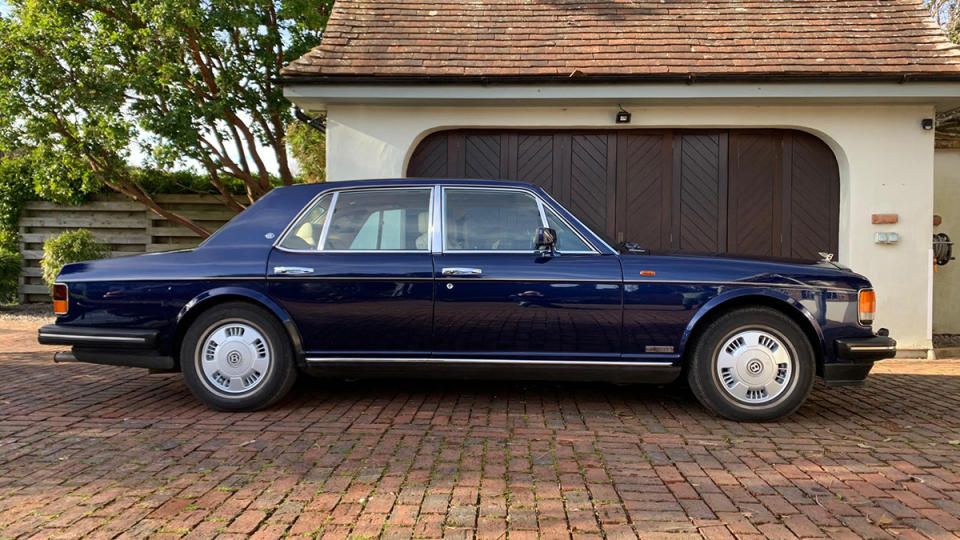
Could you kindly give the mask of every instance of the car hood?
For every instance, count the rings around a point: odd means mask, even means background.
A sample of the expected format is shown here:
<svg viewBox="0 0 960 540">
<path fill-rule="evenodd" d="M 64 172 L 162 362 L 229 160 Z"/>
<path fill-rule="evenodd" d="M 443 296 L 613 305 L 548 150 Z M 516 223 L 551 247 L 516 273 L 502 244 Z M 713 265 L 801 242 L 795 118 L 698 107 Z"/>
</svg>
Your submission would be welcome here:
<svg viewBox="0 0 960 540">
<path fill-rule="evenodd" d="M 870 287 L 868 279 L 844 266 L 833 262 L 745 256 L 724 256 L 697 254 L 663 253 L 629 253 L 621 255 L 625 280 L 632 280 L 739 283 L 766 285 L 806 286 L 820 288 L 860 289 Z"/>
</svg>

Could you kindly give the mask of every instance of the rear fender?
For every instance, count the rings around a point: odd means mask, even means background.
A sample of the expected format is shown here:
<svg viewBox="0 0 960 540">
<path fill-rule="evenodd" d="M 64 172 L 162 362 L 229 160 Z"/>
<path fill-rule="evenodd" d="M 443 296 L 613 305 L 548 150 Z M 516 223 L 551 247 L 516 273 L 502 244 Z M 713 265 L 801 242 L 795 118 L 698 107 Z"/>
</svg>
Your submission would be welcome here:
<svg viewBox="0 0 960 540">
<path fill-rule="evenodd" d="M 289 335 L 299 365 L 304 365 L 304 353 L 301 335 L 295 322 L 281 306 L 267 296 L 258 291 L 241 287 L 221 287 L 204 292 L 187 302 L 177 315 L 176 321 L 178 342 L 185 332 L 188 325 L 198 314 L 213 304 L 231 300 L 245 300 L 259 305 L 271 311 L 281 322 Z"/>
</svg>

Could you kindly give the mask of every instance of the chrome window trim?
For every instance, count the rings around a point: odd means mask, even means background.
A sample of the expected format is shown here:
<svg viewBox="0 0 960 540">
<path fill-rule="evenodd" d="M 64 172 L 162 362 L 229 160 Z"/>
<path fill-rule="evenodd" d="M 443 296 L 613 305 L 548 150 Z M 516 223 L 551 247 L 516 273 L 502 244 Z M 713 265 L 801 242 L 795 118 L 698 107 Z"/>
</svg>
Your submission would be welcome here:
<svg viewBox="0 0 960 540">
<path fill-rule="evenodd" d="M 442 206 L 441 219 L 444 225 L 446 221 L 447 205 L 446 191 L 450 189 L 461 190 L 507 191 L 521 192 L 533 198 L 537 204 L 542 226 L 547 227 L 548 225 L 543 207 L 544 202 L 538 193 L 526 188 L 513 186 L 509 187 L 489 186 L 463 186 L 446 184 L 448 185 L 440 185 Z M 524 250 L 488 250 L 448 249 L 446 245 L 446 237 L 444 233 L 441 237 L 441 253 L 461 254 L 468 253 L 493 254 L 537 254 L 536 249 Z M 581 234 L 577 227 L 572 226 L 560 213 L 556 212 L 558 218 L 588 246 L 593 249 L 589 251 L 570 251 L 556 250 L 559 255 L 602 255 L 595 245 Z"/>
<path fill-rule="evenodd" d="M 575 222 L 582 228 L 590 231 L 592 235 L 596 237 L 599 242 L 613 254 L 618 254 L 619 251 L 610 246 L 601 236 L 587 226 L 581 221 L 571 212 L 567 208 L 561 204 L 551 195 L 544 190 L 544 194 L 550 203 L 556 208 L 561 209 L 572 217 Z M 582 237 L 577 227 L 571 227 L 587 244 L 596 250 L 598 246 L 587 239 Z M 557 216 L 569 226 L 570 224 L 558 211 Z"/>
<path fill-rule="evenodd" d="M 319 254 L 323 253 L 346 254 L 369 253 L 430 253 L 433 242 L 432 236 L 428 236 L 428 249 L 400 250 L 327 250 L 321 249 L 326 240 L 340 194 L 344 192 L 359 191 L 381 191 L 402 189 L 407 190 L 430 190 L 428 206 L 429 217 L 428 222 L 433 223 L 434 203 L 433 205 L 434 194 L 437 188 L 436 184 L 424 184 L 422 185 L 408 185 L 399 186 L 383 185 L 354 187 L 335 190 L 327 190 L 314 197 L 286 227 L 283 232 L 274 243 L 272 248 L 289 253 L 302 254 Z M 321 233 L 318 249 L 312 250 L 293 249 L 282 247 L 281 244 L 296 223 L 300 220 L 302 216 L 316 205 L 322 197 L 333 194 L 328 213 L 328 217 L 325 221 Z"/>
<path fill-rule="evenodd" d="M 443 226 L 442 222 L 441 213 L 442 204 L 441 199 L 441 189 L 439 185 L 434 185 L 432 189 L 430 225 L 430 251 L 433 255 L 441 253 L 442 237 Z"/>
<path fill-rule="evenodd" d="M 332 192 L 328 190 L 320 193 L 313 197 L 296 215 L 284 228 L 274 241 L 272 247 L 275 248 L 281 249 L 288 252 L 311 252 L 308 250 L 295 250 L 287 248 L 282 248 L 281 245 L 288 235 L 295 224 L 324 197 L 331 194 Z"/>
<path fill-rule="evenodd" d="M 329 231 L 330 225 L 333 219 L 341 191 L 334 191 L 328 212 L 328 215 L 324 222 L 319 241 L 315 251 L 322 251 L 326 241 Z"/>
</svg>

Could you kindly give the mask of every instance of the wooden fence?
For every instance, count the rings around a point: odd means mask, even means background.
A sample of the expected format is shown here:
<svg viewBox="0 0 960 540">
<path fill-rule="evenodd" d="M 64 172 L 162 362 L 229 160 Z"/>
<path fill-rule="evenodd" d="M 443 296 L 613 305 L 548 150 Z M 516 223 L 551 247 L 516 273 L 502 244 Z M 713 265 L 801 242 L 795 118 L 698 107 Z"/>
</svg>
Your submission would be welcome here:
<svg viewBox="0 0 960 540">
<path fill-rule="evenodd" d="M 49 292 L 42 280 L 40 263 L 44 240 L 68 230 L 89 229 L 99 241 L 110 245 L 112 257 L 195 247 L 201 240 L 195 233 L 147 210 L 145 206 L 118 195 L 103 195 L 81 206 L 64 206 L 46 202 L 29 202 L 25 207 L 19 225 L 21 239 L 20 250 L 23 257 L 23 270 L 20 280 L 20 302 L 49 302 Z M 225 207 L 216 196 L 180 194 L 156 195 L 155 200 L 163 207 L 192 219 L 211 232 L 219 228 L 235 214 Z"/>
</svg>

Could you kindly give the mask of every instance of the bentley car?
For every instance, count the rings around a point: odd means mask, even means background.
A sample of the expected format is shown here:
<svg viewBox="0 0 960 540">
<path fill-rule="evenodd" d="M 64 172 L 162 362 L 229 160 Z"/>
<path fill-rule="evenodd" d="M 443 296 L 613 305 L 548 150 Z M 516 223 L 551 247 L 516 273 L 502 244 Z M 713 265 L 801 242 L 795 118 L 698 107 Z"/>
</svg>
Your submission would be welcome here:
<svg viewBox="0 0 960 540">
<path fill-rule="evenodd" d="M 269 406 L 287 394 L 299 372 L 325 377 L 368 377 L 435 376 L 469 378 L 558 379 L 661 384 L 684 378 L 701 404 L 725 418 L 748 421 L 774 420 L 795 411 L 807 398 L 818 375 L 830 386 L 863 382 L 875 361 L 895 355 L 896 344 L 885 329 L 873 330 L 876 296 L 868 279 L 828 260 L 802 262 L 646 252 L 635 244 L 610 245 L 538 187 L 518 182 L 466 180 L 385 180 L 302 185 L 275 189 L 194 249 L 65 265 L 52 291 L 57 323 L 39 329 L 39 343 L 72 346 L 72 352 L 57 353 L 56 360 L 147 368 L 154 372 L 181 371 L 190 390 L 204 403 L 218 410 L 247 411 Z"/>
</svg>

